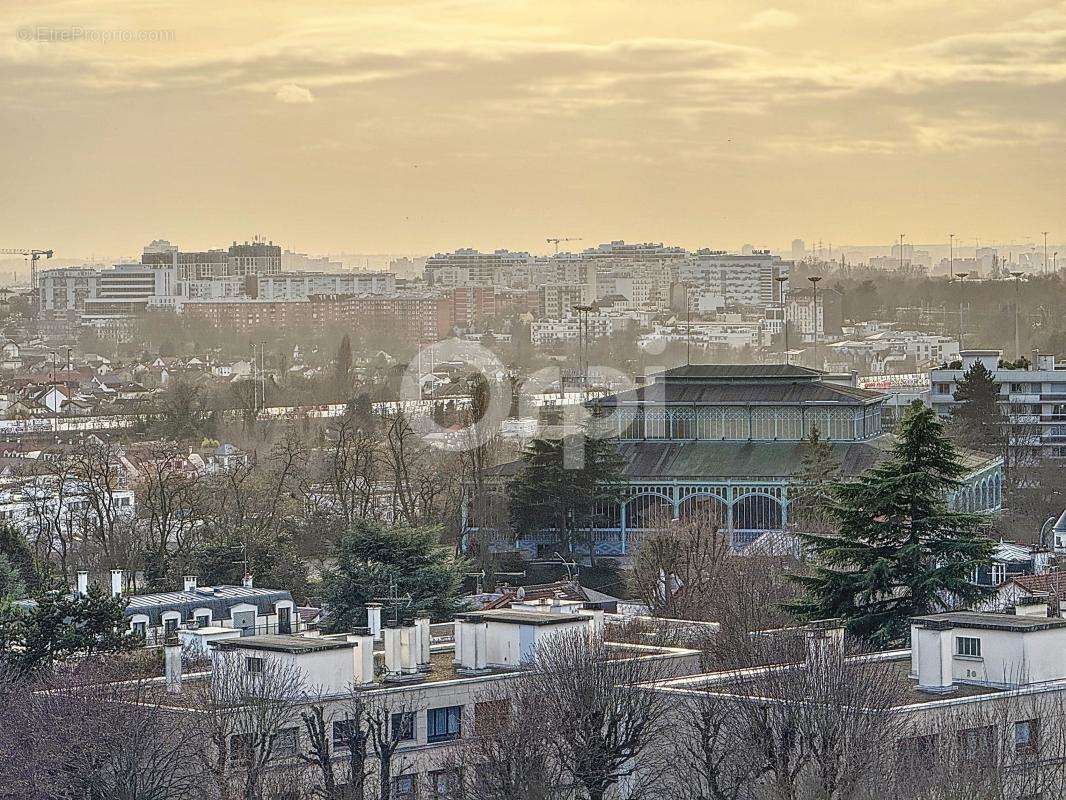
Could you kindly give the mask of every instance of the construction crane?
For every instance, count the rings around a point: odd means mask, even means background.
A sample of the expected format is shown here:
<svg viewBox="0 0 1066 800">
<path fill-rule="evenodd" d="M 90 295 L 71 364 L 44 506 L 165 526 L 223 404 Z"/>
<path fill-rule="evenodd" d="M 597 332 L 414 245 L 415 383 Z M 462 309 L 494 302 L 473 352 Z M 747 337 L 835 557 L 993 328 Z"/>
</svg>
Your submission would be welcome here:
<svg viewBox="0 0 1066 800">
<path fill-rule="evenodd" d="M 545 242 L 554 244 L 554 250 L 555 254 L 559 254 L 559 244 L 562 243 L 576 241 L 581 241 L 580 237 L 573 238 L 561 237 L 548 237 Z"/>
<path fill-rule="evenodd" d="M 17 249 L 0 249 L 0 254 L 11 255 L 20 255 L 30 258 L 31 263 L 30 280 L 31 291 L 37 288 L 36 274 L 37 272 L 37 261 L 43 256 L 47 259 L 53 258 L 53 250 L 43 250 L 33 249 L 29 250 Z"/>
</svg>

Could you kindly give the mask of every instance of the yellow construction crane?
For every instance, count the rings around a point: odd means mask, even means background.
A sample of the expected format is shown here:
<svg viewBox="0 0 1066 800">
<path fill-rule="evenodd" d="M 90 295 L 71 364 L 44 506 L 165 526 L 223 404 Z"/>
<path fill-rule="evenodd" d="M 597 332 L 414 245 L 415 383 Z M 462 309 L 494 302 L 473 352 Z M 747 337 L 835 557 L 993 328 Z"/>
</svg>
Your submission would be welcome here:
<svg viewBox="0 0 1066 800">
<path fill-rule="evenodd" d="M 547 243 L 554 243 L 554 251 L 557 255 L 559 251 L 559 244 L 564 242 L 581 241 L 580 237 L 573 238 L 561 237 L 550 237 L 546 239 Z"/>
<path fill-rule="evenodd" d="M 11 255 L 20 255 L 30 258 L 31 264 L 30 279 L 31 291 L 37 288 L 36 274 L 37 270 L 37 261 L 43 256 L 47 259 L 53 258 L 53 250 L 46 250 L 32 249 L 28 250 L 18 249 L 0 249 L 0 254 Z"/>
</svg>

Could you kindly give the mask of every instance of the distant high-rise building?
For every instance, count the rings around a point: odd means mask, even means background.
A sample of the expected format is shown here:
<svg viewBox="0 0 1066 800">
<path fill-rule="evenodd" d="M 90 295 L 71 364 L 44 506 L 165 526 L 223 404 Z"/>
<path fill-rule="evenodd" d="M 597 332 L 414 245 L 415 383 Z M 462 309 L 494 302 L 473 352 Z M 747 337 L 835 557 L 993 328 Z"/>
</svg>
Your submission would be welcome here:
<svg viewBox="0 0 1066 800">
<path fill-rule="evenodd" d="M 806 251 L 804 239 L 797 238 L 791 241 L 791 255 L 794 260 L 801 260 L 805 257 Z"/>
</svg>

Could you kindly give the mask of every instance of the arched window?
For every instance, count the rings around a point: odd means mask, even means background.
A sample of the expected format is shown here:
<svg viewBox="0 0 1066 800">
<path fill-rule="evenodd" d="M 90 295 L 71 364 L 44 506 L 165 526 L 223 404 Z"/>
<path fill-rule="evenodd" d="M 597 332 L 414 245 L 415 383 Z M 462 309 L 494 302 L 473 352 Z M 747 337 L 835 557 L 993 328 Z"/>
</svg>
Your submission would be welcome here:
<svg viewBox="0 0 1066 800">
<path fill-rule="evenodd" d="M 747 495 L 734 503 L 733 510 L 734 528 L 744 530 L 775 530 L 780 529 L 782 516 L 780 503 L 774 498 L 764 494 L 755 493 Z"/>
</svg>

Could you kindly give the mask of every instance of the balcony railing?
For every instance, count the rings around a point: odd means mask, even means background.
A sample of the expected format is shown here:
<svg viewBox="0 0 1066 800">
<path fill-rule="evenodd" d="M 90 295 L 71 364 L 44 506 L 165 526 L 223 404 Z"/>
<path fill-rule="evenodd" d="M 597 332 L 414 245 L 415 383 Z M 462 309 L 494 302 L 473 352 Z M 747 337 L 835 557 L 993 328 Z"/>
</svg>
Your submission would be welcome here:
<svg viewBox="0 0 1066 800">
<path fill-rule="evenodd" d="M 315 630 L 318 626 L 314 624 L 305 623 L 298 619 L 294 619 L 289 624 L 274 623 L 238 628 L 228 625 L 219 625 L 214 627 L 223 627 L 241 631 L 241 636 L 254 636 L 299 633 Z M 154 628 L 146 632 L 144 638 L 146 647 L 163 647 L 168 632 L 162 628 Z M 194 624 L 182 624 L 175 629 L 179 632 L 195 630 L 199 627 Z"/>
</svg>

